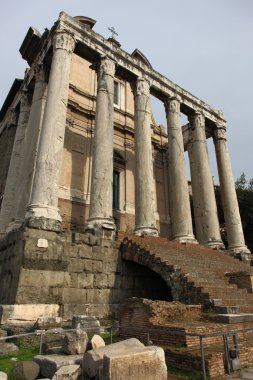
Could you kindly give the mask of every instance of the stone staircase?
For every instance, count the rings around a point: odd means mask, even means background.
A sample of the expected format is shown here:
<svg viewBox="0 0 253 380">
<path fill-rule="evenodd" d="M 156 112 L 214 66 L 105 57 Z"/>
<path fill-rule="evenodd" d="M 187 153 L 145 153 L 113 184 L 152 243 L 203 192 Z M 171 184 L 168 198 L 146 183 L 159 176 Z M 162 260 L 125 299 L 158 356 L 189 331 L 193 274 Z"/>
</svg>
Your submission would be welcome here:
<svg viewBox="0 0 253 380">
<path fill-rule="evenodd" d="M 146 237 L 128 236 L 120 233 L 118 239 L 122 242 L 121 247 L 122 254 L 124 259 L 131 260 L 148 267 L 161 275 L 171 289 L 174 301 L 175 299 L 187 304 L 201 304 L 207 307 L 209 306 L 222 310 L 222 314 L 253 313 L 253 296 L 252 289 L 248 288 L 239 288 L 237 284 L 231 283 L 230 279 L 233 274 L 241 273 L 248 277 L 253 276 L 253 268 L 229 256 L 221 251 L 213 250 L 200 245 L 182 244 L 162 238 L 145 236 Z M 177 289 L 174 289 L 173 280 L 176 285 Z M 251 318 L 248 315 L 247 322 Z"/>
</svg>

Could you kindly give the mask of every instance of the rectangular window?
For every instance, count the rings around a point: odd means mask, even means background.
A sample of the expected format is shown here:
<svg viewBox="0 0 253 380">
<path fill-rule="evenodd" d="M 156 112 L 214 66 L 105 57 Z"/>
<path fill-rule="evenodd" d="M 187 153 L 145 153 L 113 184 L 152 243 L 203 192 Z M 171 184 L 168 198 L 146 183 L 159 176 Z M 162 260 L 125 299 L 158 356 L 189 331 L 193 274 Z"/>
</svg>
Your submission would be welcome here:
<svg viewBox="0 0 253 380">
<path fill-rule="evenodd" d="M 113 209 L 119 209 L 119 172 L 115 171 L 113 171 Z"/>
<path fill-rule="evenodd" d="M 119 82 L 115 82 L 114 80 L 114 105 L 120 106 L 120 86 Z"/>
</svg>

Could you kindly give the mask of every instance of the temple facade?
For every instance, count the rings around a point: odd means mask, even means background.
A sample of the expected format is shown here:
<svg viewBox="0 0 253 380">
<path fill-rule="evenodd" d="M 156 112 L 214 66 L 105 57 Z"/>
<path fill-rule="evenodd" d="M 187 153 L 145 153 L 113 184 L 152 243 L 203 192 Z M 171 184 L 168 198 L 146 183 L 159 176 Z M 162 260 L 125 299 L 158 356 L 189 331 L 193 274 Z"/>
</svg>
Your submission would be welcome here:
<svg viewBox="0 0 253 380">
<path fill-rule="evenodd" d="M 29 29 L 19 51 L 29 66 L 22 80 L 15 80 L 0 113 L 0 233 L 2 237 L 25 226 L 29 228 L 52 231 L 73 231 L 86 232 L 111 239 L 120 231 L 142 235 L 159 236 L 185 243 L 202 244 L 218 249 L 223 249 L 213 183 L 206 142 L 208 138 L 212 138 L 215 148 L 228 242 L 228 250 L 232 253 L 249 252 L 245 244 L 226 138 L 226 122 L 222 112 L 213 108 L 177 85 L 153 69 L 146 57 L 137 49 L 131 54 L 125 52 L 114 38 L 106 39 L 93 30 L 96 21 L 86 17 L 71 17 L 62 12 L 51 30 L 46 30 L 42 35 L 33 28 Z M 167 121 L 167 127 L 157 126 L 152 113 L 150 98 L 152 94 L 163 103 Z M 189 156 L 193 202 L 194 222 L 190 205 L 189 190 L 185 160 L 186 150 Z M 188 123 L 182 127 L 181 114 L 187 115 Z"/>
</svg>

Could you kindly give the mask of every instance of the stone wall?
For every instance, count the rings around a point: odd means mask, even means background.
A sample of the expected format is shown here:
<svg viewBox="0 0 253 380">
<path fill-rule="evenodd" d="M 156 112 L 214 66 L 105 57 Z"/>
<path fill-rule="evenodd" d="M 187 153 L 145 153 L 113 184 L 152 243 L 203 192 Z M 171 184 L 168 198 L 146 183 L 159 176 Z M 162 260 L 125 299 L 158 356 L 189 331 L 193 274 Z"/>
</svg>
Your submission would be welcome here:
<svg viewBox="0 0 253 380">
<path fill-rule="evenodd" d="M 119 249 L 119 243 L 77 233 L 66 232 L 59 233 L 28 228 L 24 231 L 14 234 L 8 234 L 1 244 L 0 267 L 1 274 L 0 303 L 5 304 L 60 304 L 64 319 L 71 318 L 74 313 L 93 314 L 100 318 L 109 317 L 116 317 L 120 305 L 126 298 L 134 296 L 140 297 L 168 299 L 169 290 L 159 276 L 148 269 L 134 263 L 122 261 Z"/>
</svg>

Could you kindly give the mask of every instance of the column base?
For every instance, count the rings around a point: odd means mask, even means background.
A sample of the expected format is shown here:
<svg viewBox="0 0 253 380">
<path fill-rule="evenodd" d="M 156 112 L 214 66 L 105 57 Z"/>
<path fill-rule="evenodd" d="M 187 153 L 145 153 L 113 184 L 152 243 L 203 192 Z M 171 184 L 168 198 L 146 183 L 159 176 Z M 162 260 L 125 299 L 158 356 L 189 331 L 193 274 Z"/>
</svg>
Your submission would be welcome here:
<svg viewBox="0 0 253 380">
<path fill-rule="evenodd" d="M 225 247 L 222 241 L 220 240 L 211 240 L 209 241 L 204 243 L 204 245 L 212 249 L 217 250 L 225 250 Z"/>
<path fill-rule="evenodd" d="M 95 235 L 95 236 L 110 240 L 114 240 L 116 235 L 116 226 L 113 219 L 111 218 L 103 218 L 96 217 L 92 218 L 89 218 L 88 221 L 87 225 L 85 228 L 84 233 L 89 234 Z"/>
<path fill-rule="evenodd" d="M 58 232 L 62 231 L 61 230 L 61 223 L 62 219 L 59 213 L 59 212 L 58 208 L 48 206 L 32 204 L 28 206 L 27 211 L 25 217 L 25 222 L 28 227 L 32 227 L 38 229 L 50 230 Z"/>
<path fill-rule="evenodd" d="M 242 246 L 244 247 L 239 247 L 229 248 L 227 252 L 228 252 L 229 256 L 231 256 L 236 259 L 238 259 L 246 264 L 250 266 L 253 262 L 253 256 L 250 251 L 246 246 Z"/>
<path fill-rule="evenodd" d="M 158 237 L 158 231 L 156 227 L 142 226 L 140 227 L 136 227 L 134 231 L 134 234 L 137 236 L 153 236 Z"/>
<path fill-rule="evenodd" d="M 194 235 L 190 234 L 191 235 L 183 235 L 175 236 L 171 239 L 174 241 L 176 241 L 183 244 L 199 244 L 197 240 L 195 239 Z"/>
</svg>

